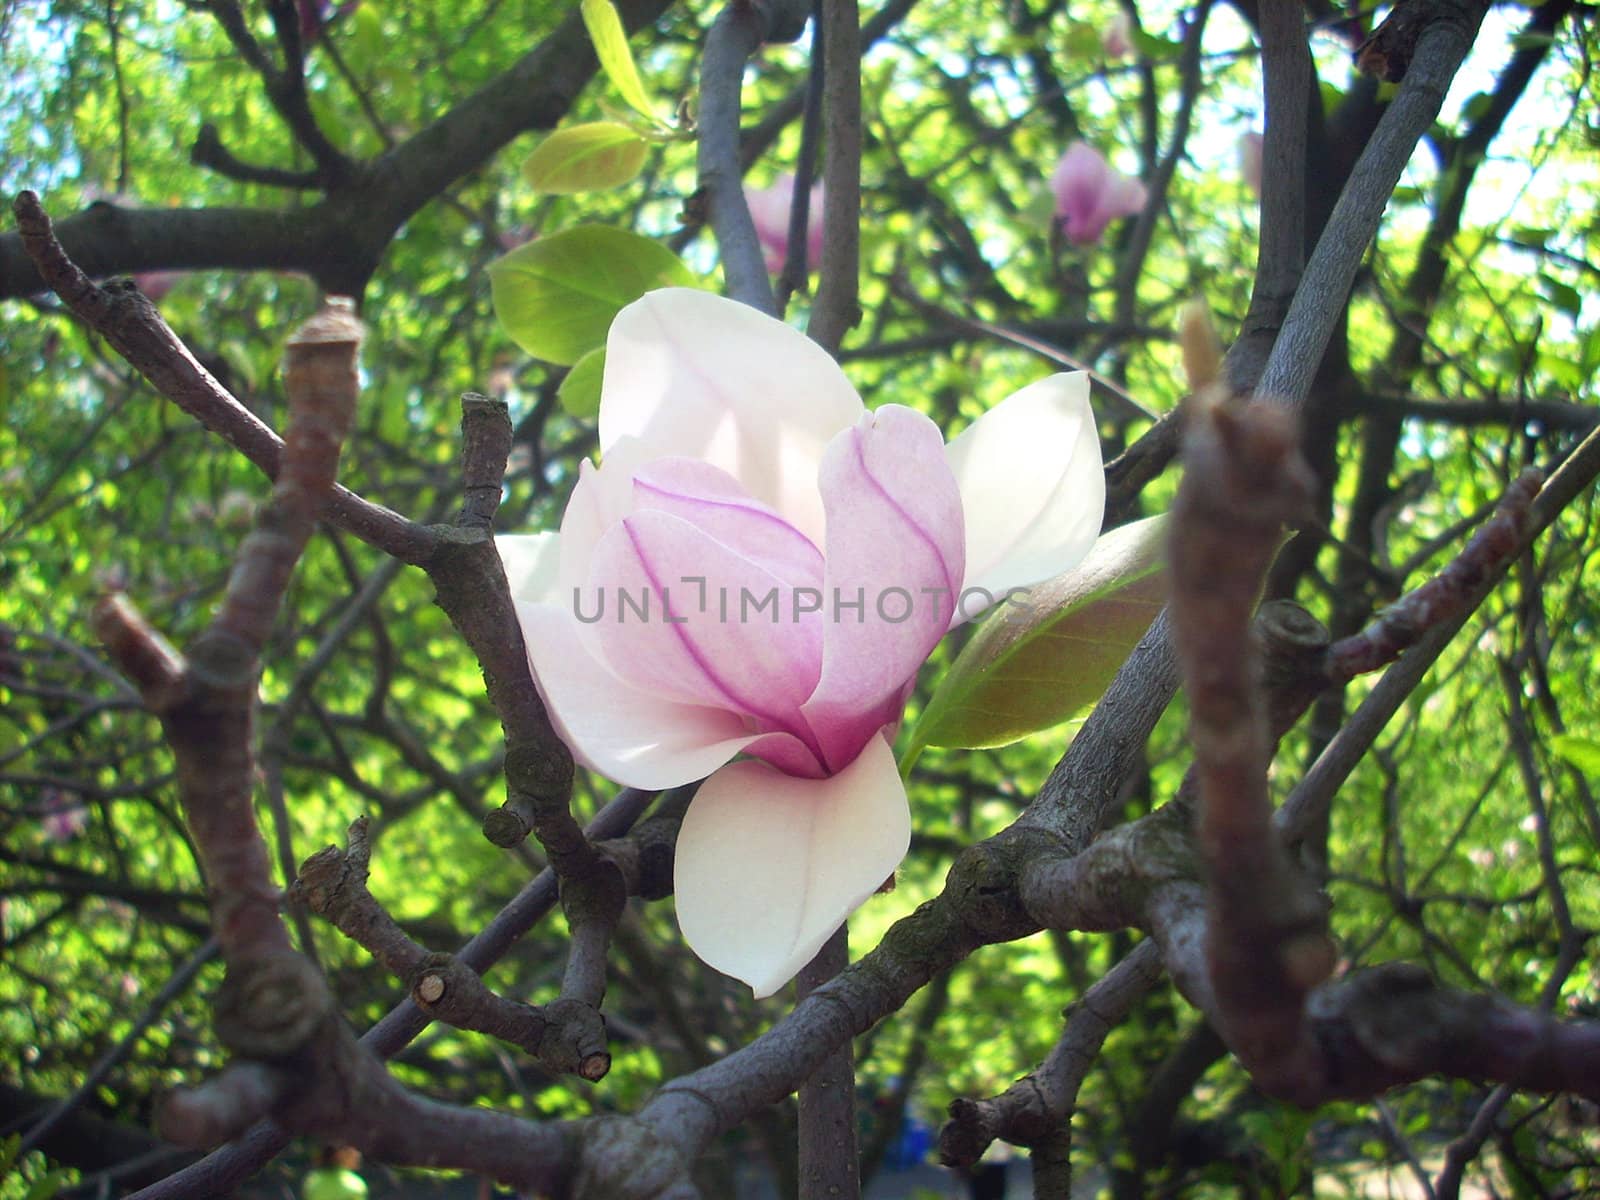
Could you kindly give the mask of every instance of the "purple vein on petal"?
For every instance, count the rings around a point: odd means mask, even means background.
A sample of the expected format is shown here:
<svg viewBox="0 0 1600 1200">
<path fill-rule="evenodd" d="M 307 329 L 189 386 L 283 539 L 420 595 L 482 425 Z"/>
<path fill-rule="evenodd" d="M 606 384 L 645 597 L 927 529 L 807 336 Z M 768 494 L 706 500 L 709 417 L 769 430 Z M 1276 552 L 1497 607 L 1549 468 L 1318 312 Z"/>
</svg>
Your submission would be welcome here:
<svg viewBox="0 0 1600 1200">
<path fill-rule="evenodd" d="M 720 671 L 715 668 L 689 634 L 686 623 L 663 621 L 708 682 L 720 693 L 731 710 L 754 717 L 768 724 L 769 728 L 760 732 L 786 732 L 796 737 L 821 762 L 825 761 L 814 735 L 802 721 L 787 719 L 735 691 Z M 668 592 L 660 580 L 660 574 L 646 553 L 630 519 L 621 522 L 647 580 L 661 600 L 665 618 Z"/>
<path fill-rule="evenodd" d="M 861 426 L 852 428 L 852 439 L 857 461 L 862 473 L 887 504 L 930 550 L 938 561 L 950 592 L 952 612 L 960 589 L 960 581 L 953 579 L 945 554 L 931 534 L 908 512 L 872 472 L 867 462 Z"/>
<path fill-rule="evenodd" d="M 752 497 L 745 500 L 712 497 L 702 494 L 694 494 L 665 487 L 636 475 L 633 482 L 635 488 L 662 498 L 699 506 L 711 507 L 758 518 L 768 525 L 799 542 L 814 555 L 820 568 L 823 558 L 822 553 L 807 536 L 781 515 Z M 702 527 L 701 531 L 734 553 L 744 554 L 744 547 L 732 546 Z"/>
</svg>

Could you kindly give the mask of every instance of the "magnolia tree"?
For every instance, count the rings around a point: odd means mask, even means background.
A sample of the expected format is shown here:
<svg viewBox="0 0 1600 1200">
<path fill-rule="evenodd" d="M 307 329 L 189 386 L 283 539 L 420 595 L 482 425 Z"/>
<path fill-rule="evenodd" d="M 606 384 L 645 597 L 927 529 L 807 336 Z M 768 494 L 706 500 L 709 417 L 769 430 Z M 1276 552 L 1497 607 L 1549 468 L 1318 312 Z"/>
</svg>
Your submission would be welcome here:
<svg viewBox="0 0 1600 1200">
<path fill-rule="evenodd" d="M 1314 1177 L 1393 1171 L 1429 1197 L 1481 1186 L 1556 1196 L 1594 1186 L 1600 1043 L 1588 943 L 1600 917 L 1593 597 L 1596 323 L 1579 285 L 1593 272 L 1591 27 L 1576 4 L 1403 0 L 1386 14 L 1284 3 L 1011 7 L 1003 18 L 912 0 L 671 8 L 660 0 L 435 7 L 207 0 L 175 15 L 155 5 L 4 9 L 14 230 L 0 238 L 9 403 L 1 641 L 7 1195 L 219 1196 L 288 1156 L 309 1197 L 367 1188 L 351 1166 L 454 1168 L 541 1197 L 733 1196 L 758 1173 L 800 1198 L 855 1196 L 939 1109 L 938 1159 L 967 1173 L 1002 1143 L 1024 1150 L 1035 1196 L 1218 1189 L 1311 1194 Z M 304 1170 L 309 1147 L 336 1149 L 342 1169 Z"/>
</svg>

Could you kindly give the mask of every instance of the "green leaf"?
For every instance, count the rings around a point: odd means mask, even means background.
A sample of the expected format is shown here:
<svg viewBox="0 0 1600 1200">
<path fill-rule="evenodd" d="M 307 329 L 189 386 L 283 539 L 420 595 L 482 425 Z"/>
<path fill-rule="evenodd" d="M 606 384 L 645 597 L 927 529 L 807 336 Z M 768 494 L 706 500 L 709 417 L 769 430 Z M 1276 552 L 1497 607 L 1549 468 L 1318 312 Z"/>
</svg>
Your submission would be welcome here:
<svg viewBox="0 0 1600 1200">
<path fill-rule="evenodd" d="M 600 65 L 619 94 L 628 105 L 645 117 L 654 120 L 651 103 L 638 74 L 627 40 L 627 35 L 616 9 L 610 0 L 582 0 L 581 13 L 595 48 Z"/>
<path fill-rule="evenodd" d="M 302 1200 L 362 1200 L 369 1195 L 368 1185 L 360 1175 L 352 1170 L 329 1167 L 309 1171 L 302 1185 Z"/>
<path fill-rule="evenodd" d="M 594 420 L 599 411 L 605 354 L 603 346 L 587 353 L 574 364 L 557 390 L 557 401 L 565 412 L 580 420 Z"/>
<path fill-rule="evenodd" d="M 1585 775 L 1600 779 L 1600 740 L 1567 733 L 1555 735 L 1551 740 L 1551 746 L 1556 754 Z"/>
<path fill-rule="evenodd" d="M 1547 276 L 1540 276 L 1540 282 L 1549 301 L 1559 310 L 1575 317 L 1580 314 L 1582 306 L 1582 297 L 1576 289 L 1565 283 Z"/>
<path fill-rule="evenodd" d="M 1467 122 L 1475 122 L 1481 119 L 1488 111 L 1493 103 L 1493 96 L 1485 92 L 1478 92 L 1471 95 L 1463 105 L 1461 111 L 1461 119 Z"/>
<path fill-rule="evenodd" d="M 612 319 L 621 308 L 651 290 L 671 286 L 695 287 L 697 279 L 671 251 L 653 240 L 606 226 L 577 226 L 528 243 L 488 264 L 495 314 L 508 335 L 532 356 L 561 365 L 572 365 L 590 351 L 603 345 Z"/>
<path fill-rule="evenodd" d="M 1133 48 L 1140 57 L 1158 62 L 1176 59 L 1182 51 L 1182 45 L 1178 42 L 1140 30 L 1135 30 L 1132 39 Z"/>
<path fill-rule="evenodd" d="M 50 1170 L 33 1182 L 25 1195 L 25 1200 L 51 1200 L 71 1181 L 71 1174 L 67 1169 L 57 1168 Z"/>
<path fill-rule="evenodd" d="M 567 194 L 605 190 L 625 184 L 639 174 L 649 149 L 646 139 L 618 122 L 596 122 L 572 126 L 556 131 L 539 144 L 523 163 L 522 175 L 533 188 L 544 193 Z"/>
<path fill-rule="evenodd" d="M 980 748 L 1000 746 L 1067 720 L 1091 707 L 1162 606 L 1165 588 L 1164 553 L 1165 517 L 1155 517 L 1123 526 L 1101 537 L 1082 563 L 1072 570 L 1040 584 L 1000 608 L 980 627 L 940 682 L 916 724 L 904 761 L 909 764 L 925 746 Z"/>
</svg>

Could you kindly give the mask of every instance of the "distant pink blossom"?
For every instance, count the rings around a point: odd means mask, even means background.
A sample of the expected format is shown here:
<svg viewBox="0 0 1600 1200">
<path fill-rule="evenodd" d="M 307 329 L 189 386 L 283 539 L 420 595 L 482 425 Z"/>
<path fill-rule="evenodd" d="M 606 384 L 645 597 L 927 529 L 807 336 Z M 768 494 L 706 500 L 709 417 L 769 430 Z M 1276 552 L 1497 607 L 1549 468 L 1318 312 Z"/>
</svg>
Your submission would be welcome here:
<svg viewBox="0 0 1600 1200">
<path fill-rule="evenodd" d="M 54 788 L 50 788 L 45 791 L 41 828 L 46 838 L 52 842 L 60 844 L 72 841 L 87 829 L 88 813 L 77 794 Z"/>
<path fill-rule="evenodd" d="M 788 226 L 794 199 L 794 176 L 786 174 L 778 177 L 770 187 L 764 189 L 744 188 L 745 199 L 755 226 L 767 269 L 774 273 L 781 271 L 788 255 Z M 807 264 L 810 269 L 815 269 L 822 253 L 824 191 L 819 181 L 811 190 L 807 216 Z"/>
<path fill-rule="evenodd" d="M 1264 138 L 1262 132 L 1248 131 L 1240 138 L 1238 146 L 1240 172 L 1244 181 L 1253 193 L 1259 196 L 1261 191 L 1263 174 Z"/>
<path fill-rule="evenodd" d="M 537 236 L 532 226 L 527 224 L 520 224 L 509 229 L 499 231 L 495 236 L 501 250 L 508 252 L 531 241 Z"/>
<path fill-rule="evenodd" d="M 1132 23 L 1127 12 L 1122 9 L 1118 9 L 1102 32 L 1101 37 L 1102 50 L 1109 60 L 1120 60 L 1132 54 Z"/>
<path fill-rule="evenodd" d="M 181 273 L 174 271 L 161 270 L 133 274 L 132 279 L 141 291 L 151 302 L 158 302 L 167 295 L 178 281 Z"/>
<path fill-rule="evenodd" d="M 1076 245 L 1089 245 L 1098 241 L 1111 221 L 1140 212 L 1146 203 L 1147 193 L 1143 183 L 1114 171 L 1100 153 L 1080 140 L 1070 146 L 1059 162 L 1050 183 L 1056 200 L 1056 217 L 1069 241 Z"/>
</svg>

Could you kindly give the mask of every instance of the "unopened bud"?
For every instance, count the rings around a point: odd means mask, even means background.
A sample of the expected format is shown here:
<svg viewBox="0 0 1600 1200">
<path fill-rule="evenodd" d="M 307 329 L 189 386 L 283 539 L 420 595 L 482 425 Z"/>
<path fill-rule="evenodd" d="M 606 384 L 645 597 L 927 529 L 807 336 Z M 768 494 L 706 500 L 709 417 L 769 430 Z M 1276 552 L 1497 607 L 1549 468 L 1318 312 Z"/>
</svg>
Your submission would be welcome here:
<svg viewBox="0 0 1600 1200">
<path fill-rule="evenodd" d="M 1222 348 L 1214 327 L 1208 305 L 1200 298 L 1186 303 L 1181 310 L 1179 320 L 1179 337 L 1190 393 L 1197 393 L 1221 378 Z"/>
</svg>

